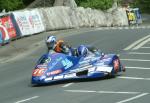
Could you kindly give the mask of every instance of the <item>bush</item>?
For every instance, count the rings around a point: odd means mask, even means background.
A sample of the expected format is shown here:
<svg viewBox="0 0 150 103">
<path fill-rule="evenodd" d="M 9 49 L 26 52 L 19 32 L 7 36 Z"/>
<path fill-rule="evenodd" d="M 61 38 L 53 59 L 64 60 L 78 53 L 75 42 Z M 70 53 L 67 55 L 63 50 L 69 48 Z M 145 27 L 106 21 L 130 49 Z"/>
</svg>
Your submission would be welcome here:
<svg viewBox="0 0 150 103">
<path fill-rule="evenodd" d="M 81 6 L 86 8 L 89 7 L 94 9 L 98 9 L 105 10 L 111 8 L 113 3 L 113 0 L 75 0 L 78 6 Z"/>
<path fill-rule="evenodd" d="M 0 0 L 0 10 L 1 12 L 4 8 L 6 11 L 11 11 L 24 8 L 25 7 L 30 4 L 30 3 L 34 1 L 35 0 Z"/>
<path fill-rule="evenodd" d="M 25 7 L 24 6 L 24 5 L 22 1 L 23 0 L 0 0 L 0 10 L 6 9 L 4 10 L 8 11 L 17 10 L 19 8 Z"/>
<path fill-rule="evenodd" d="M 146 13 L 150 13 L 150 0 L 135 0 L 135 1 L 132 5 L 132 7 L 136 7 L 140 8 L 142 12 Z"/>
</svg>

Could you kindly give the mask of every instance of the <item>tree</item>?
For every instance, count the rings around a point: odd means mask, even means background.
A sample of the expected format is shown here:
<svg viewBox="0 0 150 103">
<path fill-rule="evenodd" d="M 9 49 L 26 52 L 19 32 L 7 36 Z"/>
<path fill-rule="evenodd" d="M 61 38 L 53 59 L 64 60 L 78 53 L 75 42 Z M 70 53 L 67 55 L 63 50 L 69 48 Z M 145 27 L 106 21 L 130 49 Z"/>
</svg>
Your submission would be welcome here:
<svg viewBox="0 0 150 103">
<path fill-rule="evenodd" d="M 128 4 L 132 7 L 135 8 L 140 8 L 141 11 L 146 13 L 150 13 L 150 0 L 119 0 L 121 4 Z"/>
<path fill-rule="evenodd" d="M 100 9 L 105 10 L 111 7 L 112 7 L 113 1 L 114 0 L 76 0 L 76 2 L 79 6 L 86 7 L 84 8 L 89 7 L 95 9 Z"/>
<path fill-rule="evenodd" d="M 141 11 L 146 13 L 150 13 L 150 0 L 135 0 L 134 4 L 133 2 L 133 7 L 137 7 L 141 9 Z"/>
<path fill-rule="evenodd" d="M 23 4 L 27 6 L 28 5 L 34 1 L 35 0 L 22 0 Z"/>
<path fill-rule="evenodd" d="M 24 6 L 24 5 L 22 1 L 23 0 L 0 0 L 0 10 L 6 9 L 4 10 L 8 11 L 17 10 L 17 9 L 25 7 Z"/>
</svg>

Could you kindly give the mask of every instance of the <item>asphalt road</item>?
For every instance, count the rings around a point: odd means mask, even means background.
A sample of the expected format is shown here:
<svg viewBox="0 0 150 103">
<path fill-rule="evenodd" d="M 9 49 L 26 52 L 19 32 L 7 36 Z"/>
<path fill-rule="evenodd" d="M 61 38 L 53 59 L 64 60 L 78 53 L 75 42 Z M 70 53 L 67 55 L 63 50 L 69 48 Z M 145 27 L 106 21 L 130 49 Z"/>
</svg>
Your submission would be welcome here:
<svg viewBox="0 0 150 103">
<path fill-rule="evenodd" d="M 7 55 L 7 59 L 3 58 L 4 60 L 0 62 L 0 103 L 149 103 L 150 99 L 150 88 L 149 90 L 150 82 L 150 35 L 150 29 L 138 28 L 140 29 L 120 29 L 110 30 L 88 29 L 77 30 L 65 31 L 61 31 L 54 33 L 57 37 L 65 39 L 69 42 L 74 46 L 81 44 L 88 44 L 93 45 L 107 53 L 115 53 L 120 55 L 121 60 L 128 70 L 124 73 L 122 75 L 115 78 L 109 79 L 100 80 L 71 82 L 59 83 L 45 86 L 33 87 L 30 84 L 31 74 L 35 64 L 38 59 L 46 50 L 43 39 L 49 33 L 45 33 L 42 35 L 37 35 L 30 38 L 36 38 L 35 42 L 38 40 L 37 44 L 32 46 L 28 44 L 27 40 L 29 39 L 28 37 L 14 42 L 20 44 L 14 48 L 16 48 L 19 50 L 18 46 L 25 45 L 24 47 L 31 47 L 21 51 L 10 56 L 11 58 Z M 3 49 L 7 50 L 8 49 L 11 53 L 9 46 Z M 26 45 L 24 44 L 26 40 Z"/>
</svg>

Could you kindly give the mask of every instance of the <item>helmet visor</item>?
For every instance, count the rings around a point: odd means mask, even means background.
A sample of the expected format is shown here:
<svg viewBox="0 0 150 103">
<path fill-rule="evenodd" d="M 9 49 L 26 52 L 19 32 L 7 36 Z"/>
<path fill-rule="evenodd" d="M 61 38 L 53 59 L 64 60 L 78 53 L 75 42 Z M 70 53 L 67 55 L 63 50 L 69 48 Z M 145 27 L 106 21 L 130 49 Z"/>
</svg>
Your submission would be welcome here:
<svg viewBox="0 0 150 103">
<path fill-rule="evenodd" d="M 54 49 L 55 42 L 49 42 L 51 43 L 47 42 L 47 44 L 48 48 L 53 49 Z"/>
</svg>

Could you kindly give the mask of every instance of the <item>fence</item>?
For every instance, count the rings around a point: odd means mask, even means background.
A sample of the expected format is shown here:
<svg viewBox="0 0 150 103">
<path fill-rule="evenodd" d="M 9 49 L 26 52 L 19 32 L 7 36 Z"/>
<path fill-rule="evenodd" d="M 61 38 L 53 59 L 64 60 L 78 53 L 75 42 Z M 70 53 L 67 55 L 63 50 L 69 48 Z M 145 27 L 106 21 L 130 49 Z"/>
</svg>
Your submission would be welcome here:
<svg viewBox="0 0 150 103">
<path fill-rule="evenodd" d="M 15 38 L 20 37 L 22 37 L 32 35 L 36 33 L 39 33 L 44 31 L 62 29 L 74 28 L 85 27 L 91 27 L 110 26 L 127 26 L 128 24 L 128 20 L 125 9 L 119 8 L 118 8 L 114 10 L 111 12 L 104 12 L 100 10 L 95 10 L 90 8 L 86 8 L 80 7 L 73 9 L 69 7 L 58 6 L 54 7 L 45 8 L 27 9 L 18 11 L 14 11 L 6 15 L 1 16 L 0 19 L 0 44 L 4 44 Z"/>
</svg>

